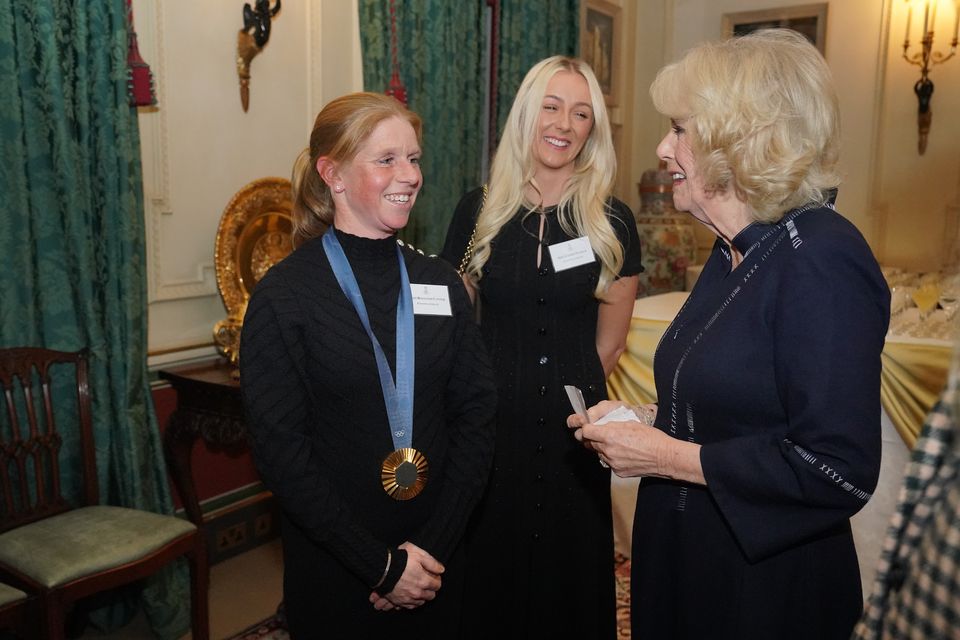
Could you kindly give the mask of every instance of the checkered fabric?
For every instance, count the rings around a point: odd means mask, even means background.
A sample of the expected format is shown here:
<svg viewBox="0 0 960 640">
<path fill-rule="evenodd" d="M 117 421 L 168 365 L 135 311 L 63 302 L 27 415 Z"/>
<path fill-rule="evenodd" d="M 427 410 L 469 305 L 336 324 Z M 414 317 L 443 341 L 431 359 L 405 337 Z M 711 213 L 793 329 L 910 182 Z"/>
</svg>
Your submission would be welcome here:
<svg viewBox="0 0 960 640">
<path fill-rule="evenodd" d="M 948 384 L 926 420 L 905 472 L 897 507 L 888 529 L 871 594 L 862 617 L 853 634 L 853 640 L 902 639 L 960 639 L 960 424 L 960 358 L 955 355 Z"/>
</svg>

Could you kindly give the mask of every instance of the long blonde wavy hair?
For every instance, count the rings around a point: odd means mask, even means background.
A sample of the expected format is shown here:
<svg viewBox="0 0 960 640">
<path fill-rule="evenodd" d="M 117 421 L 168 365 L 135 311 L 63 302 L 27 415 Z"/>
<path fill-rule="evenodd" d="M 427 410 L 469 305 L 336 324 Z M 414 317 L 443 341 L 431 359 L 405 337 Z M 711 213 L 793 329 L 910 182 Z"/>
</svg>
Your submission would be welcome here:
<svg viewBox="0 0 960 640">
<path fill-rule="evenodd" d="M 422 142 L 422 126 L 420 117 L 392 97 L 383 94 L 368 92 L 356 92 L 331 100 L 317 115 L 310 137 L 310 146 L 301 152 L 295 163 L 292 174 L 293 210 L 293 243 L 295 247 L 312 238 L 321 236 L 334 219 L 334 203 L 329 187 L 321 177 L 316 167 L 319 157 L 326 157 L 338 164 L 347 163 L 354 158 L 365 141 L 380 123 L 392 117 L 398 117 L 413 126 L 418 142 Z"/>
<path fill-rule="evenodd" d="M 616 173 L 616 160 L 609 121 L 600 87 L 593 72 L 584 61 L 564 56 L 553 56 L 539 62 L 530 69 L 523 80 L 510 110 L 503 135 L 492 164 L 488 192 L 474 235 L 474 253 L 464 272 L 477 287 L 482 276 L 482 268 L 491 255 L 491 244 L 502 228 L 523 208 L 523 215 L 529 215 L 538 209 L 541 203 L 530 202 L 525 196 L 525 186 L 530 185 L 536 193 L 540 193 L 535 177 L 536 163 L 533 148 L 539 136 L 539 117 L 548 83 L 557 72 L 566 71 L 580 74 L 588 83 L 594 120 L 590 134 L 575 161 L 573 174 L 564 186 L 557 213 L 562 228 L 570 236 L 586 235 L 601 264 L 601 273 L 593 295 L 600 299 L 623 265 L 624 251 L 606 215 L 606 202 L 611 193 Z"/>
</svg>

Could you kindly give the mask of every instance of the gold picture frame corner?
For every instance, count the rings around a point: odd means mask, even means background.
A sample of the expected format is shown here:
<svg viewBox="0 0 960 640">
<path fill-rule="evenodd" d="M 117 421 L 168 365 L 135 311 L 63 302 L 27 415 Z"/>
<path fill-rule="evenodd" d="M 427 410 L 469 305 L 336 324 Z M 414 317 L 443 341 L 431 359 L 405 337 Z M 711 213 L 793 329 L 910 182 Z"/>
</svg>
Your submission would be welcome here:
<svg viewBox="0 0 960 640">
<path fill-rule="evenodd" d="M 601 88 L 607 107 L 616 107 L 619 103 L 620 80 L 621 70 L 622 24 L 621 16 L 622 8 L 619 4 L 605 0 L 586 0 L 581 3 L 580 24 L 580 57 L 593 69 Z"/>
<path fill-rule="evenodd" d="M 826 55 L 826 31 L 829 2 L 806 4 L 773 8 L 725 13 L 721 17 L 721 28 L 723 37 L 728 38 L 745 34 L 761 28 L 791 28 L 805 35 L 824 56 Z"/>
</svg>

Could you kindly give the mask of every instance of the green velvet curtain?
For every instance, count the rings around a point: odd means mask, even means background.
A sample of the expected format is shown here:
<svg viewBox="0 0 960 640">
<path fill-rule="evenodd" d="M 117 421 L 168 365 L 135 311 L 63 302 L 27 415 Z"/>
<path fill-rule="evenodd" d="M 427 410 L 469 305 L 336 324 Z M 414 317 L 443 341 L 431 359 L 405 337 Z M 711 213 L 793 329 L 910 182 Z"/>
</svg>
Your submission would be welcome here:
<svg viewBox="0 0 960 640">
<path fill-rule="evenodd" d="M 488 65 L 485 55 L 487 44 L 484 31 L 485 0 L 395 0 L 398 52 L 401 80 L 407 91 L 409 106 L 424 119 L 424 185 L 411 220 L 401 237 L 429 253 L 440 250 L 453 209 L 463 193 L 479 185 L 484 154 L 483 131 L 485 115 L 484 92 Z M 497 138 L 518 87 L 528 68 L 541 59 L 557 53 L 572 55 L 578 48 L 579 0 L 499 0 L 499 48 L 495 54 L 498 66 L 497 96 Z M 360 25 L 365 89 L 372 91 L 386 91 L 392 74 L 390 0 L 359 0 Z"/>
<path fill-rule="evenodd" d="M 63 0 L 0 0 L 0 232 L 0 253 L 5 264 L 0 272 L 0 346 L 32 345 L 64 350 L 90 349 L 95 434 L 102 502 L 169 513 L 173 512 L 146 372 L 146 325 L 145 238 L 137 112 L 127 104 L 127 9 L 125 0 L 70 2 Z M 149 582 L 142 598 L 152 624 L 160 637 L 175 637 L 188 628 L 189 594 L 183 566 Z M 103 623 L 121 620 L 131 612 L 115 607 L 97 617 Z"/>
<path fill-rule="evenodd" d="M 497 63 L 497 140 L 499 138 L 517 90 L 530 67 L 540 60 L 553 55 L 577 55 L 579 42 L 579 16 L 580 0 L 499 0 L 500 8 L 499 33 L 499 47 L 496 53 Z"/>
</svg>

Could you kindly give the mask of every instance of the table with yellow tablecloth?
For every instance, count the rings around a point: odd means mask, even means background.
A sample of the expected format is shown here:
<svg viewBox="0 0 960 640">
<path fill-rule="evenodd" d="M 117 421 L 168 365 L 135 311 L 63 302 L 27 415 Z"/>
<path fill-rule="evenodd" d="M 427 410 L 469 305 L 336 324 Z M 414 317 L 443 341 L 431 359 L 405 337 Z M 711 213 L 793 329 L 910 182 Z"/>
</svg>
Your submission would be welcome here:
<svg viewBox="0 0 960 640">
<path fill-rule="evenodd" d="M 895 501 L 905 461 L 927 414 L 932 407 L 946 382 L 947 372 L 952 355 L 952 344 L 948 341 L 902 336 L 888 336 L 882 354 L 881 396 L 884 457 L 880 481 L 873 500 L 854 520 L 855 535 L 858 539 L 862 566 L 872 567 L 873 541 L 876 533 L 882 533 Z M 635 305 L 625 352 L 608 380 L 608 396 L 634 404 L 656 402 L 656 391 L 653 373 L 654 354 L 661 337 L 689 295 L 685 292 L 672 292 L 639 299 Z M 636 490 L 636 479 L 621 479 L 614 476 L 612 482 L 614 509 L 614 526 L 618 551 L 628 554 Z M 863 532 L 857 536 L 858 526 Z"/>
<path fill-rule="evenodd" d="M 656 392 L 653 374 L 653 360 L 655 351 L 664 332 L 687 298 L 687 292 L 671 292 L 638 299 L 635 304 L 627 341 L 627 349 L 618 361 L 618 365 L 608 379 L 608 394 L 610 398 L 623 400 L 633 405 L 656 402 Z"/>
<path fill-rule="evenodd" d="M 881 404 L 909 448 L 913 448 L 926 416 L 932 408 L 946 383 L 948 370 L 953 352 L 950 342 L 938 340 L 911 339 L 906 337 L 888 336 L 881 356 L 883 367 L 881 375 Z"/>
</svg>

